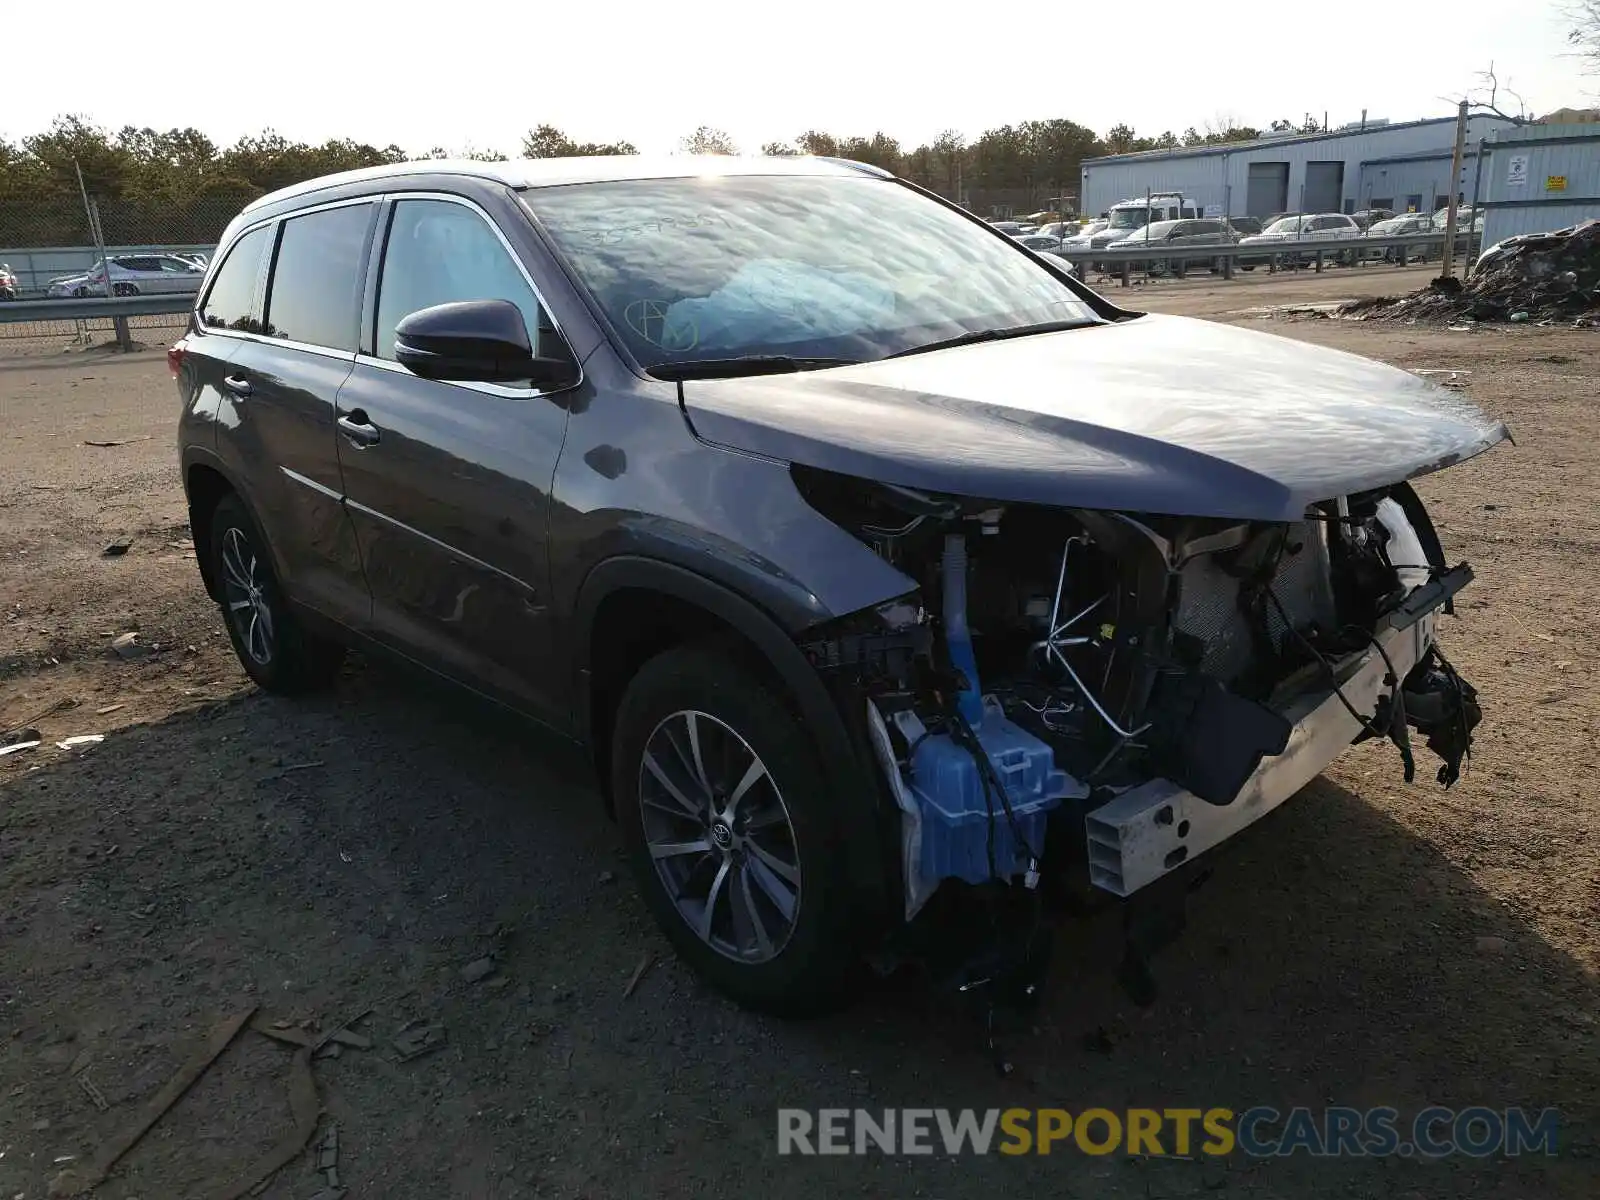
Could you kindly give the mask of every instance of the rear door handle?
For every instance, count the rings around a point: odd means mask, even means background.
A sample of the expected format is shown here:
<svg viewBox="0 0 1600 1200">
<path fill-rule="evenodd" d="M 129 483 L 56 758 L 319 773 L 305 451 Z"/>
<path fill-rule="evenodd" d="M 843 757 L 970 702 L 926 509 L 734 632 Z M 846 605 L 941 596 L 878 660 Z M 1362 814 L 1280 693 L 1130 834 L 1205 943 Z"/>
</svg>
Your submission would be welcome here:
<svg viewBox="0 0 1600 1200">
<path fill-rule="evenodd" d="M 241 376 L 235 376 L 224 377 L 223 383 L 227 390 L 240 397 L 247 397 L 252 393 L 253 387 L 249 380 Z"/>
<path fill-rule="evenodd" d="M 337 425 L 351 442 L 362 448 L 378 444 L 381 435 L 379 429 L 370 423 L 362 410 L 358 409 L 338 418 Z"/>
</svg>

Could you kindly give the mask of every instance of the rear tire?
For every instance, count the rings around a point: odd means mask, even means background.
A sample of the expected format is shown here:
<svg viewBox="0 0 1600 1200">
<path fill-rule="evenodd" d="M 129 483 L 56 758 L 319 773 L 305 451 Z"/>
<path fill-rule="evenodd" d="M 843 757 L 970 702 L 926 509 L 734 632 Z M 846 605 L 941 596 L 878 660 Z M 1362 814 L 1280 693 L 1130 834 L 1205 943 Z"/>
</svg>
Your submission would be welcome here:
<svg viewBox="0 0 1600 1200">
<path fill-rule="evenodd" d="M 679 954 L 707 981 L 745 1008 L 786 1016 L 806 1016 L 836 1008 L 848 1000 L 860 967 L 851 925 L 853 890 L 844 868 L 839 800 L 828 786 L 819 757 L 781 688 L 742 662 L 727 642 L 720 639 L 670 649 L 644 665 L 629 684 L 618 709 L 612 739 L 612 789 L 629 862 L 653 917 Z"/>
<path fill-rule="evenodd" d="M 219 501 L 210 517 L 210 561 L 212 576 L 221 595 L 222 616 L 237 657 L 247 674 L 265 691 L 288 695 L 299 694 L 327 687 L 337 675 L 345 654 L 345 647 L 309 632 L 289 605 L 274 574 L 266 540 L 238 495 L 228 494 Z"/>
</svg>

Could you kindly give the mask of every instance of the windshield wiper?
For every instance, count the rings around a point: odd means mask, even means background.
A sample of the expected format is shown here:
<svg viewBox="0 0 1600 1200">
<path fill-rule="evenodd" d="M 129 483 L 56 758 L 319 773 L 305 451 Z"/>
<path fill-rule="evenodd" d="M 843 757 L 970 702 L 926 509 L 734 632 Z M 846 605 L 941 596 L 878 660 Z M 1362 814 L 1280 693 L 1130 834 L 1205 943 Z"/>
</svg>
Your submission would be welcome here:
<svg viewBox="0 0 1600 1200">
<path fill-rule="evenodd" d="M 972 344 L 1067 330 L 1093 323 L 1080 318 L 972 331 L 897 352 L 885 357 L 894 358 Z"/>
<path fill-rule="evenodd" d="M 659 379 L 677 381 L 696 379 L 725 378 L 784 373 L 855 364 L 859 360 L 831 357 L 802 357 L 779 355 L 754 354 L 745 356 L 668 361 L 646 367 L 647 373 Z"/>
</svg>

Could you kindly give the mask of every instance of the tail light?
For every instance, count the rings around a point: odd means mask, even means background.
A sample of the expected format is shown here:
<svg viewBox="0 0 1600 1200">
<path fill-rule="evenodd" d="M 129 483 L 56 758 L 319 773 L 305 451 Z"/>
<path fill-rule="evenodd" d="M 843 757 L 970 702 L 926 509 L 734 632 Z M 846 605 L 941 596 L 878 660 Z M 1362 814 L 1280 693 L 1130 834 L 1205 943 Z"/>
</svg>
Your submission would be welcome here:
<svg viewBox="0 0 1600 1200">
<path fill-rule="evenodd" d="M 167 349 L 167 362 L 171 373 L 174 378 L 179 377 L 186 353 L 186 341 L 181 339 Z"/>
</svg>

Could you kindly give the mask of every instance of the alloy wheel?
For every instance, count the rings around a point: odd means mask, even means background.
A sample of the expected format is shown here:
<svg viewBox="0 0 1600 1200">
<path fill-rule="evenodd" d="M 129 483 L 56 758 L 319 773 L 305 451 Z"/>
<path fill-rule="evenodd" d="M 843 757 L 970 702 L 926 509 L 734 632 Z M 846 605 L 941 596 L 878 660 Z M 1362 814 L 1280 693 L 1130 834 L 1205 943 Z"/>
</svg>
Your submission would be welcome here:
<svg viewBox="0 0 1600 1200">
<path fill-rule="evenodd" d="M 802 897 L 800 864 L 795 834 L 784 799 L 762 760 L 737 731 L 719 719 L 699 710 L 679 710 L 661 720 L 647 739 L 639 771 L 638 796 L 644 840 L 662 883 L 681 917 L 704 943 L 726 957 L 744 963 L 767 962 L 780 953 L 794 930 Z"/>
<path fill-rule="evenodd" d="M 237 632 L 239 640 L 252 660 L 263 667 L 271 663 L 275 647 L 275 632 L 271 606 L 266 590 L 268 583 L 265 568 L 243 531 L 233 526 L 224 533 L 222 545 L 223 584 L 226 617 Z"/>
</svg>

